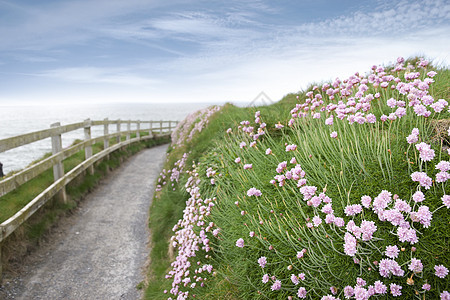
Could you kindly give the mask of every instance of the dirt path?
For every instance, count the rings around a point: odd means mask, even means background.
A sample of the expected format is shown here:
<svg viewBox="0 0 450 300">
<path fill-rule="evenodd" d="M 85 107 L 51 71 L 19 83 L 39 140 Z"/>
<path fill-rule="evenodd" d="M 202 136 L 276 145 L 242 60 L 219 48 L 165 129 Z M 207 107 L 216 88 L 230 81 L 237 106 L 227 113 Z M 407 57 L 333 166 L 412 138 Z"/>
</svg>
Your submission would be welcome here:
<svg viewBox="0 0 450 300">
<path fill-rule="evenodd" d="M 167 144 L 142 151 L 131 158 L 104 180 L 97 189 L 86 197 L 75 214 L 67 219 L 48 244 L 43 246 L 30 256 L 30 265 L 25 267 L 23 274 L 6 290 L 7 299 L 113 299 L 141 299 L 141 293 L 135 287 L 144 279 L 143 268 L 148 256 L 149 233 L 147 224 L 149 207 L 153 193 L 154 184 L 160 172 L 165 156 Z"/>
</svg>

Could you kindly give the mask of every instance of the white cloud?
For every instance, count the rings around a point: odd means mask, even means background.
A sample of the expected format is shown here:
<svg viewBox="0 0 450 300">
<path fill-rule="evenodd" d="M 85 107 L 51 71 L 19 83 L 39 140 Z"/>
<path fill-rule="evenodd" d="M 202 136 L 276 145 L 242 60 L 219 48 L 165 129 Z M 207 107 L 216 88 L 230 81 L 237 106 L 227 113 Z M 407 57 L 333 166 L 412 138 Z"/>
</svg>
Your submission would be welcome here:
<svg viewBox="0 0 450 300">
<path fill-rule="evenodd" d="M 75 68 L 64 68 L 45 71 L 34 75 L 38 76 L 51 78 L 65 81 L 83 83 L 96 84 L 101 83 L 125 85 L 142 86 L 150 87 L 160 83 L 161 81 L 130 73 L 126 70 L 114 69 L 106 69 L 91 67 L 79 67 Z"/>
</svg>

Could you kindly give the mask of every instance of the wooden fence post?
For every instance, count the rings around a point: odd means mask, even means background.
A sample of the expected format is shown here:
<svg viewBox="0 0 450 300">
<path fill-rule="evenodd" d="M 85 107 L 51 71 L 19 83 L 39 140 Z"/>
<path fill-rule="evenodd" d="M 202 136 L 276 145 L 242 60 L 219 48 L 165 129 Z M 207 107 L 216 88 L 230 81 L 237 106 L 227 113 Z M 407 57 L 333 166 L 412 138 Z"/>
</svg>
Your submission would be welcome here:
<svg viewBox="0 0 450 300">
<path fill-rule="evenodd" d="M 168 125 L 169 129 L 169 134 L 171 131 L 171 122 L 173 121 L 169 121 L 169 127 Z"/>
<path fill-rule="evenodd" d="M 56 154 L 60 152 L 62 150 L 62 146 L 61 133 L 56 133 L 51 136 L 52 143 L 52 154 Z M 53 166 L 54 181 L 56 181 L 64 176 L 64 169 L 63 164 L 61 160 L 59 160 L 58 163 Z M 58 192 L 57 197 L 61 201 L 65 203 L 67 202 L 66 187 L 65 189 L 65 186 Z M 56 129 L 61 126 L 59 122 L 58 122 L 51 125 L 51 128 L 55 128 Z"/>
<path fill-rule="evenodd" d="M 126 140 L 129 140 L 130 138 L 131 124 L 131 120 L 128 120 L 127 125 L 127 131 Z"/>
<path fill-rule="evenodd" d="M 2 242 L 0 242 L 0 287 L 2 284 L 3 277 L 2 268 Z M 1 231 L 1 227 L 0 229 Z"/>
<path fill-rule="evenodd" d="M 86 119 L 85 122 L 84 133 L 84 137 L 85 141 L 90 140 L 91 138 L 91 124 L 92 124 L 90 119 Z M 85 147 L 85 160 L 89 159 L 92 155 L 92 146 L 90 145 Z M 93 165 L 92 165 L 88 167 L 88 173 L 92 175 L 94 174 L 94 169 Z"/>
<path fill-rule="evenodd" d="M 107 136 L 109 133 L 109 123 L 108 118 L 105 118 L 104 121 L 105 121 L 104 128 L 104 137 L 105 135 L 104 142 L 104 149 L 110 148 L 109 147 L 109 137 Z"/>
<path fill-rule="evenodd" d="M 150 137 L 153 138 L 153 121 L 150 121 L 149 134 Z"/>
<path fill-rule="evenodd" d="M 163 122 L 164 121 L 160 120 L 160 134 L 162 134 Z"/>
<path fill-rule="evenodd" d="M 140 122 L 138 119 L 137 124 L 137 128 L 136 137 L 139 138 L 140 138 Z"/>
<path fill-rule="evenodd" d="M 121 134 L 120 136 L 121 126 L 120 119 L 118 119 L 117 124 L 117 143 L 120 143 L 121 141 Z"/>
</svg>

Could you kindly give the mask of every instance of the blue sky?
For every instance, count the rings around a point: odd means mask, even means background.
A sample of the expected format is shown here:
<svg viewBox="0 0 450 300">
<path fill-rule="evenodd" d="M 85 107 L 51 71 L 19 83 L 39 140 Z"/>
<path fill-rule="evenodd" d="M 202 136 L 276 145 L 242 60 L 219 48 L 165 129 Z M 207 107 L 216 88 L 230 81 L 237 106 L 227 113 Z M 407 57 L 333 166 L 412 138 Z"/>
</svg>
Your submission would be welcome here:
<svg viewBox="0 0 450 300">
<path fill-rule="evenodd" d="M 330 1 L 321 0 L 277 1 L 251 0 L 247 1 L 119 0 L 0 0 L 0 104 L 15 103 L 120 102 L 201 102 L 250 101 L 263 91 L 273 100 L 279 100 L 283 95 L 303 89 L 310 83 L 345 77 L 357 71 L 366 73 L 373 64 L 387 64 L 400 56 L 424 55 L 438 63 L 448 66 L 450 59 L 450 2 L 445 0 L 394 1 L 390 0 Z"/>
</svg>

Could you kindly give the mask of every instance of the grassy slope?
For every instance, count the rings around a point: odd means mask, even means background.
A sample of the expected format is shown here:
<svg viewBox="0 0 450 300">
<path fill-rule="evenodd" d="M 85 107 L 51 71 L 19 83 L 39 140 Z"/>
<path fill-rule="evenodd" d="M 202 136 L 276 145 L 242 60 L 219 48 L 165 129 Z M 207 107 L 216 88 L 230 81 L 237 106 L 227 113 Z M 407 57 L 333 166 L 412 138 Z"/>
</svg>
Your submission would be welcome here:
<svg viewBox="0 0 450 300">
<path fill-rule="evenodd" d="M 442 160 L 449 160 L 448 154 L 442 150 L 442 143 L 449 144 L 448 136 L 442 135 L 437 139 L 431 119 L 449 119 L 449 113 L 434 114 L 428 119 L 418 118 L 411 111 L 404 117 L 392 122 L 358 125 L 336 120 L 332 127 L 324 125 L 324 116 L 319 119 L 306 118 L 297 120 L 294 126 L 276 130 L 273 126 L 279 121 L 286 126 L 290 116 L 289 111 L 299 102 L 294 94 L 290 94 L 280 102 L 269 107 L 259 107 L 263 121 L 267 124 L 266 134 L 258 140 L 256 148 L 240 148 L 238 143 L 245 141 L 248 145 L 252 140 L 237 128 L 239 121 L 249 120 L 255 128 L 254 118 L 255 108 L 239 108 L 227 105 L 211 119 L 209 126 L 183 147 L 171 150 L 166 169 L 172 168 L 173 164 L 184 152 L 191 151 L 188 161 L 201 162 L 196 168 L 199 175 L 201 199 L 216 197 L 214 208 L 205 220 L 214 222 L 213 228 L 221 228 L 217 239 L 208 233 L 213 252 L 198 251 L 190 262 L 200 262 L 200 266 L 210 263 L 214 268 L 213 276 L 205 274 L 206 281 L 205 288 L 182 288 L 202 299 L 281 299 L 296 295 L 299 286 L 307 287 L 308 295 L 313 298 L 332 293 L 329 288 L 337 286 L 339 298 L 343 298 L 343 286 L 355 286 L 357 277 L 363 277 L 370 285 L 379 279 L 386 284 L 395 283 L 403 286 L 402 293 L 410 298 L 417 296 L 416 290 L 423 299 L 422 283 L 431 283 L 431 291 L 426 293 L 426 298 L 436 298 L 444 290 L 449 290 L 448 281 L 434 276 L 434 264 L 441 264 L 449 268 L 449 219 L 446 208 L 441 208 L 441 195 L 450 193 L 447 185 L 435 184 L 428 190 L 422 189 L 426 198 L 425 203 L 433 213 L 432 226 L 413 225 L 418 230 L 419 242 L 413 245 L 400 241 L 392 233 L 396 228 L 387 222 L 380 222 L 371 209 L 351 218 L 345 217 L 344 208 L 350 204 L 359 204 L 363 194 L 374 198 L 383 190 L 389 191 L 410 203 L 415 211 L 419 206 L 410 200 L 418 184 L 411 181 L 410 173 L 422 170 L 435 177 L 435 164 Z M 361 261 L 356 265 L 351 257 L 343 253 L 345 227 L 322 225 L 311 229 L 304 225 L 315 216 L 325 217 L 320 210 L 307 205 L 295 184 L 287 180 L 283 187 L 276 187 L 268 182 L 277 174 L 275 170 L 279 162 L 290 161 L 293 156 L 306 173 L 307 185 L 317 186 L 319 192 L 326 188 L 326 195 L 331 198 L 336 216 L 344 217 L 346 223 L 352 218 L 358 226 L 363 219 L 377 224 L 376 241 L 359 243 L 357 258 Z M 175 259 L 168 254 L 168 243 L 172 227 L 182 216 L 186 201 L 190 196 L 183 188 L 189 175 L 184 175 L 173 191 L 168 184 L 152 204 L 150 227 L 153 231 L 152 276 L 146 295 L 146 299 L 163 299 L 169 297 L 161 292 L 165 289 L 170 290 L 172 281 L 163 278 L 169 269 L 168 264 Z M 405 272 L 403 277 L 382 278 L 374 261 L 378 262 L 387 257 L 383 253 L 386 245 L 397 245 L 405 250 L 400 252 L 398 260 Z M 436 159 L 425 164 L 420 162 L 417 151 L 405 142 L 413 127 L 420 128 L 420 141 L 429 142 L 436 153 Z M 439 70 L 430 91 L 435 99 L 449 99 L 450 70 Z M 370 110 L 378 119 L 384 113 L 388 114 L 393 110 L 384 104 L 389 97 L 406 98 L 386 90 L 378 104 Z M 264 285 L 260 279 L 265 272 L 275 276 L 282 282 L 282 290 L 271 291 L 272 280 Z M 421 259 L 425 269 L 411 277 L 408 265 L 412 257 Z M 290 280 L 290 275 L 306 272 L 306 280 L 296 287 Z M 213 186 L 205 175 L 209 166 L 223 176 L 213 176 L 216 182 Z M 257 187 L 263 194 L 259 198 L 245 196 L 250 187 Z M 266 256 L 268 263 L 263 270 L 256 262 L 260 256 Z M 285 143 L 298 145 L 297 151 L 285 152 Z M 296 259 L 296 254 L 303 249 L 309 250 L 302 260 Z M 235 245 L 239 238 L 245 239 L 245 248 L 240 248 Z M 253 163 L 253 168 L 247 171 L 242 168 L 243 163 Z M 407 276 L 416 281 L 412 287 L 406 285 Z M 330 139 L 330 131 L 337 131 L 338 139 Z M 265 155 L 265 148 L 271 148 L 274 155 Z M 233 128 L 233 134 L 224 134 L 228 127 Z M 239 165 L 234 162 L 237 156 L 243 161 Z M 306 94 L 301 92 L 299 99 L 303 102 Z M 254 231 L 257 236 L 250 238 L 249 231 Z M 194 230 L 199 235 L 201 225 Z M 195 269 L 191 267 L 191 280 Z M 375 93 L 372 87 L 367 93 Z M 294 165 L 288 163 L 289 169 Z"/>
</svg>

